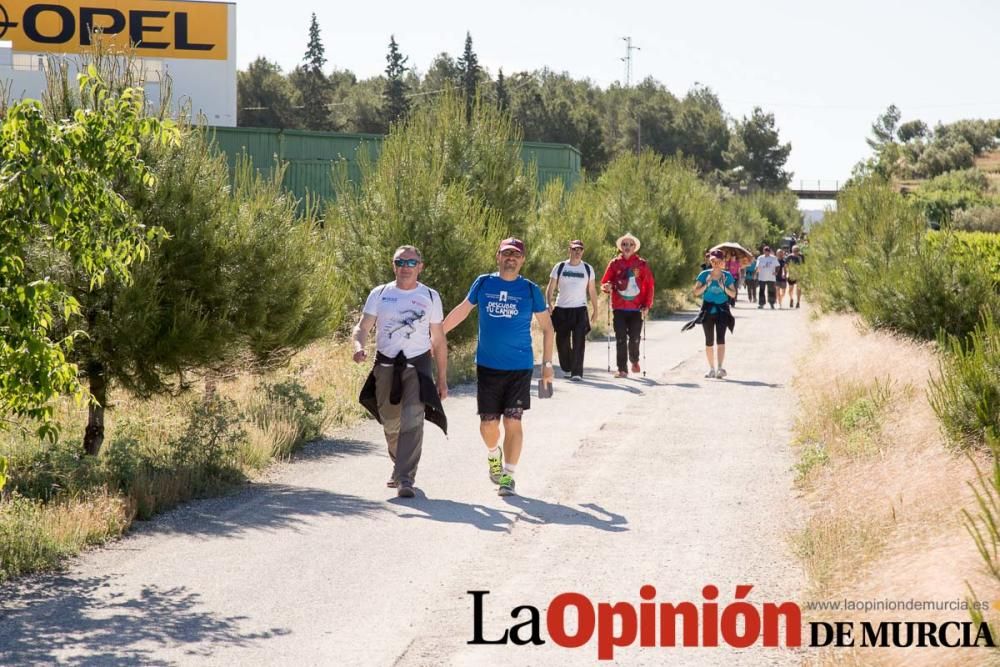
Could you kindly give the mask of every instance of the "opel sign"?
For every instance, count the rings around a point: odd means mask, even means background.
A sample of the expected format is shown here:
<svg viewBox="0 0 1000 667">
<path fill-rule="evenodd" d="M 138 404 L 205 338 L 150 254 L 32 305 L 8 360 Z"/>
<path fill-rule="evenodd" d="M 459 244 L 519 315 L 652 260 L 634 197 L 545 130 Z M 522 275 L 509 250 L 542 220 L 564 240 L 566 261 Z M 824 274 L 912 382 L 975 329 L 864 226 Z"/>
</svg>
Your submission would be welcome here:
<svg viewBox="0 0 1000 667">
<path fill-rule="evenodd" d="M 57 2 L 34 2 L 22 0 L 0 0 L 0 39 L 11 40 L 14 51 L 62 53 L 80 53 L 91 45 L 93 30 L 100 29 L 109 44 L 123 48 L 133 46 L 137 55 L 147 57 L 211 59 L 224 60 L 228 59 L 228 6 L 224 3 L 135 0 L 69 0 Z"/>
</svg>

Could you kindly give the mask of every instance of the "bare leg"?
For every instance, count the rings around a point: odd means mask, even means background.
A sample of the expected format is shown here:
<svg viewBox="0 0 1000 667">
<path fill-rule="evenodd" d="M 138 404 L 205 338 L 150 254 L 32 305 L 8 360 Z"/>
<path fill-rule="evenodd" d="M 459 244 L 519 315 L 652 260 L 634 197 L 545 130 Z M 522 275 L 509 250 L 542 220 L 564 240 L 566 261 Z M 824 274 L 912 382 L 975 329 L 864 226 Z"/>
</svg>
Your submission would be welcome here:
<svg viewBox="0 0 1000 667">
<path fill-rule="evenodd" d="M 523 432 L 521 420 L 503 416 L 504 436 L 504 457 L 506 462 L 513 465 L 517 465 L 521 451 L 523 442 Z"/>
<path fill-rule="evenodd" d="M 725 356 L 725 344 L 718 344 L 716 347 L 716 354 L 718 362 L 718 367 L 722 369 L 723 365 Z"/>
<path fill-rule="evenodd" d="M 713 347 L 706 346 L 705 351 L 706 358 L 710 367 L 711 368 L 715 368 L 714 360 L 713 355 Z"/>
<path fill-rule="evenodd" d="M 480 422 L 480 430 L 481 436 L 488 449 L 493 449 L 497 447 L 500 436 L 500 421 L 496 419 Z"/>
</svg>

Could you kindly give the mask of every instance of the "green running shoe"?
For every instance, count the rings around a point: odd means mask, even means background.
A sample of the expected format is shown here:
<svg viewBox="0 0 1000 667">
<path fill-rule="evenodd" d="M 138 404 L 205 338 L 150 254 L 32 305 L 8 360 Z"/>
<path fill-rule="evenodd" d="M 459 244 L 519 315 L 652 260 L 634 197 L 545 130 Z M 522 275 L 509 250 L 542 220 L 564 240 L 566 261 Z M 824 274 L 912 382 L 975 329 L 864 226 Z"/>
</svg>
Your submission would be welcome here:
<svg viewBox="0 0 1000 667">
<path fill-rule="evenodd" d="M 499 480 L 498 496 L 511 496 L 516 495 L 515 488 L 515 480 L 508 474 L 503 474 Z"/>
<path fill-rule="evenodd" d="M 502 454 L 497 459 L 488 458 L 489 466 L 489 475 L 492 482 L 493 483 L 498 485 L 503 474 L 503 459 Z"/>
</svg>

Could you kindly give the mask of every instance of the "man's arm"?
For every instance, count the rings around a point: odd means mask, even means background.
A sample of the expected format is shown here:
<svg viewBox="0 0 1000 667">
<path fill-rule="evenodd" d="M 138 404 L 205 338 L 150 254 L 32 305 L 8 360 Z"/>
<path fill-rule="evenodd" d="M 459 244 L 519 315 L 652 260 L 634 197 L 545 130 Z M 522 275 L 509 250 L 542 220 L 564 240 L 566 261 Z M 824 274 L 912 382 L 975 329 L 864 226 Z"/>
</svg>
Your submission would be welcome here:
<svg viewBox="0 0 1000 667">
<path fill-rule="evenodd" d="M 439 397 L 443 400 L 447 397 L 448 393 L 447 378 L 447 359 L 448 353 L 446 337 L 442 323 L 435 324 L 431 323 L 430 327 L 431 343 L 435 362 L 437 370 L 437 387 Z"/>
<path fill-rule="evenodd" d="M 602 291 L 606 293 L 610 293 L 611 289 L 610 283 L 613 278 L 613 273 L 612 268 L 615 260 L 613 258 L 608 264 L 605 272 L 601 280 L 601 287 Z"/>
<path fill-rule="evenodd" d="M 588 283 L 588 296 L 592 306 L 592 310 L 590 319 L 591 323 L 595 322 L 598 314 L 598 303 L 595 283 L 596 281 L 592 278 Z"/>
<path fill-rule="evenodd" d="M 463 322 L 475 307 L 467 298 L 445 316 L 442 326 L 444 334 L 448 333 Z"/>
<path fill-rule="evenodd" d="M 353 359 L 355 362 L 360 363 L 364 361 L 367 355 L 365 348 L 368 334 L 374 326 L 376 322 L 376 316 L 368 314 L 362 314 L 362 316 L 352 332 L 352 339 L 354 348 Z"/>
<path fill-rule="evenodd" d="M 550 278 L 545 291 L 545 301 L 550 311 L 551 311 L 552 307 L 552 297 L 554 293 L 557 282 L 556 278 Z"/>
<path fill-rule="evenodd" d="M 546 311 L 540 311 L 535 313 L 538 322 L 543 334 L 542 371 L 542 377 L 546 382 L 551 383 L 554 378 L 554 369 L 550 366 L 546 366 L 546 362 L 552 363 L 554 342 L 554 329 L 551 320 L 550 314 Z"/>
</svg>

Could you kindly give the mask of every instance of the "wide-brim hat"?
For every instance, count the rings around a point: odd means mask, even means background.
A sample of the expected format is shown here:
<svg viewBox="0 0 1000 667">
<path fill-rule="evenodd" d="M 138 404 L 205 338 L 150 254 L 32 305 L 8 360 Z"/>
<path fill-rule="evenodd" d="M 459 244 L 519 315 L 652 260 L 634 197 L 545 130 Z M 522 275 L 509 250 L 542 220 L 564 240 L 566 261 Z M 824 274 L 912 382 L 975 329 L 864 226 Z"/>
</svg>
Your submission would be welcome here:
<svg viewBox="0 0 1000 667">
<path fill-rule="evenodd" d="M 637 253 L 641 246 L 639 239 L 630 233 L 625 234 L 617 239 L 615 244 L 618 249 L 621 250 L 621 245 L 622 241 L 627 240 L 631 240 L 635 244 L 634 251 Z"/>
</svg>

